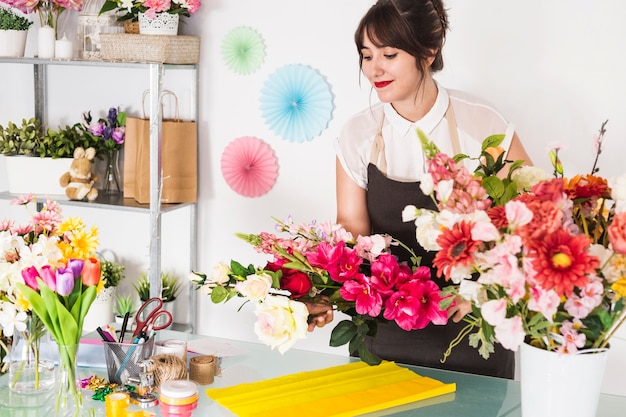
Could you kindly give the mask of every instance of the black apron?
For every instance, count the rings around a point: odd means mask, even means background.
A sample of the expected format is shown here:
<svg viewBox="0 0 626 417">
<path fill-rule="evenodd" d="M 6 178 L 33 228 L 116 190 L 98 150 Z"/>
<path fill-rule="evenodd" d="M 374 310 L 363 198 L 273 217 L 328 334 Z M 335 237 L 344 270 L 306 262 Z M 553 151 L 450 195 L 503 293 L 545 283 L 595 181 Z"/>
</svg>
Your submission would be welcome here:
<svg viewBox="0 0 626 417">
<path fill-rule="evenodd" d="M 394 322 L 379 323 L 376 338 L 367 337 L 366 343 L 371 352 L 386 360 L 401 363 L 514 379 L 514 352 L 503 349 L 498 343 L 487 361 L 479 355 L 478 349 L 469 346 L 467 337 L 452 350 L 445 363 L 440 362 L 450 343 L 467 324 L 463 321 L 455 324 L 451 319 L 447 325 L 429 325 L 424 329 L 412 331 L 404 331 Z M 401 182 L 389 179 L 377 167 L 374 162 L 370 162 L 368 169 L 367 205 L 373 234 L 388 234 L 404 243 L 415 251 L 416 255 L 422 257 L 421 266 L 431 266 L 436 252 L 427 252 L 417 242 L 414 222 L 403 222 L 401 214 L 405 206 L 409 205 L 436 210 L 436 207 L 430 197 L 423 194 L 419 187 L 419 182 Z M 454 147 L 458 147 L 458 138 L 450 104 L 446 117 L 451 128 Z M 401 260 L 408 260 L 408 251 L 394 246 L 391 251 Z M 440 288 L 452 284 L 441 278 L 436 278 L 433 267 L 431 275 Z M 374 154 L 382 148 L 384 160 L 384 146 L 376 139 Z M 380 128 L 377 135 L 382 139 Z M 383 160 L 382 167 L 386 166 Z"/>
</svg>

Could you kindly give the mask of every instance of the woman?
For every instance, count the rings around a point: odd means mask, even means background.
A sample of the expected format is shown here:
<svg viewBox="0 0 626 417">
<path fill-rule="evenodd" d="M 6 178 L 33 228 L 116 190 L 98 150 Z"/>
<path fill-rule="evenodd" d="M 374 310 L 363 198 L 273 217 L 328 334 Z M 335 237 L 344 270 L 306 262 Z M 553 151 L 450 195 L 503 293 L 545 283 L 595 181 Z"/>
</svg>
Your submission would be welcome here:
<svg viewBox="0 0 626 417">
<path fill-rule="evenodd" d="M 441 0 L 379 0 L 363 17 L 355 34 L 361 70 L 376 92 L 380 101 L 352 117 L 343 128 L 336 144 L 337 156 L 336 190 L 337 194 L 337 221 L 356 236 L 377 233 L 386 233 L 412 247 L 418 256 L 422 256 L 422 265 L 431 266 L 435 253 L 424 251 L 416 241 L 414 223 L 402 223 L 401 212 L 407 204 L 435 209 L 430 197 L 420 191 L 418 182 L 425 171 L 425 160 L 416 131 L 419 127 L 443 152 L 451 155 L 462 153 L 475 156 L 480 153 L 482 140 L 493 134 L 506 134 L 501 146 L 508 150 L 507 159 L 530 161 L 512 126 L 494 109 L 483 101 L 464 93 L 445 89 L 433 79 L 433 73 L 443 68 L 442 49 L 448 27 L 448 18 Z M 445 326 L 429 326 L 423 330 L 406 332 L 393 323 L 379 324 L 377 337 L 367 339 L 368 348 L 383 359 L 412 364 L 510 378 L 514 377 L 514 353 L 498 347 L 486 361 L 465 340 L 453 350 L 444 364 L 440 362 L 450 342 L 465 325 L 461 318 L 470 311 L 469 303 L 460 301 L 449 310 L 450 322 Z M 320 327 L 332 320 L 332 311 L 315 317 L 309 328 Z M 401 259 L 409 259 L 406 253 L 396 252 Z M 443 286 L 445 281 L 432 277 Z"/>
</svg>

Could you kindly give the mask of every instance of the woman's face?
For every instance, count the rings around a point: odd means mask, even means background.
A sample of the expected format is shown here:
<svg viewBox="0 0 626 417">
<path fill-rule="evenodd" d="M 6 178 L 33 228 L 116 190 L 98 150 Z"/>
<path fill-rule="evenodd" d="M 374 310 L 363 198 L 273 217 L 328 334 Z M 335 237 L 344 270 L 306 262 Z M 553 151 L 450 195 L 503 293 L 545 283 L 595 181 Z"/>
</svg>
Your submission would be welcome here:
<svg viewBox="0 0 626 417">
<path fill-rule="evenodd" d="M 415 57 L 403 50 L 391 47 L 377 48 L 365 34 L 363 40 L 362 59 L 362 71 L 376 91 L 380 100 L 389 103 L 399 103 L 409 101 L 414 104 L 417 91 L 423 79 L 421 72 L 417 68 Z"/>
</svg>

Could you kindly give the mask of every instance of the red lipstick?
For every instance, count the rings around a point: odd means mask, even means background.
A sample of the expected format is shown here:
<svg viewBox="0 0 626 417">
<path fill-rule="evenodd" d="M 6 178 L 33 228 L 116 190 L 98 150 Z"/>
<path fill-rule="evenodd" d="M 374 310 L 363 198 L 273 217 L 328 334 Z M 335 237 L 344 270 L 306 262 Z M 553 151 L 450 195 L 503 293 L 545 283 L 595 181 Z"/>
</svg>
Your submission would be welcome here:
<svg viewBox="0 0 626 417">
<path fill-rule="evenodd" d="M 392 83 L 392 81 L 381 81 L 379 82 L 374 82 L 374 86 L 377 88 L 383 88 Z"/>
</svg>

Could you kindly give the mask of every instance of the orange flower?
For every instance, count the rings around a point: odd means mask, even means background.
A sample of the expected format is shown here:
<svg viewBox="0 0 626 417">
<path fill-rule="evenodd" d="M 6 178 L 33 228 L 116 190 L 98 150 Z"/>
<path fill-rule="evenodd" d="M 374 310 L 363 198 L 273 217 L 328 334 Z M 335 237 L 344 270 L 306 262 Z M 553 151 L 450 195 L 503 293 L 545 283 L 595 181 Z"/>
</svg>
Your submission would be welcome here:
<svg viewBox="0 0 626 417">
<path fill-rule="evenodd" d="M 588 174 L 584 176 L 577 175 L 566 181 L 565 190 L 573 201 L 580 198 L 588 199 L 595 198 L 611 198 L 610 190 L 611 191 L 605 178 L 604 178 Z"/>
<path fill-rule="evenodd" d="M 83 267 L 81 275 L 83 285 L 88 286 L 93 286 L 98 285 L 101 277 L 100 262 L 97 258 L 91 257 L 86 260 Z"/>
</svg>

